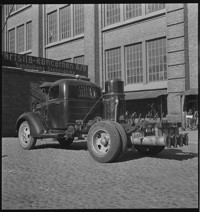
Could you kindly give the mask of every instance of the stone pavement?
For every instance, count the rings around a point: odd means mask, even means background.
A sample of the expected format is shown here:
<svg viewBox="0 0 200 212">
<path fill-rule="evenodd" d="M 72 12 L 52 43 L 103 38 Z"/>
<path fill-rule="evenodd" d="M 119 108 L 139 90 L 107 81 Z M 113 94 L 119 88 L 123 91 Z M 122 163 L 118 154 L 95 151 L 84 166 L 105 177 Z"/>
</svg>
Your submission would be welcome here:
<svg viewBox="0 0 200 212">
<path fill-rule="evenodd" d="M 70 148 L 61 148 L 57 142 L 50 139 L 38 140 L 35 149 L 31 150 L 24 150 L 19 146 L 17 138 L 2 138 L 2 209 L 105 209 L 120 209 L 167 208 L 198 208 L 198 148 L 197 131 L 190 131 L 189 134 L 190 141 L 188 146 L 168 149 L 168 147 L 156 157 L 143 157 L 134 149 L 128 149 L 125 156 L 121 161 L 114 163 L 102 164 L 95 161 L 91 158 L 87 149 L 87 145 L 85 141 L 75 141 Z"/>
</svg>

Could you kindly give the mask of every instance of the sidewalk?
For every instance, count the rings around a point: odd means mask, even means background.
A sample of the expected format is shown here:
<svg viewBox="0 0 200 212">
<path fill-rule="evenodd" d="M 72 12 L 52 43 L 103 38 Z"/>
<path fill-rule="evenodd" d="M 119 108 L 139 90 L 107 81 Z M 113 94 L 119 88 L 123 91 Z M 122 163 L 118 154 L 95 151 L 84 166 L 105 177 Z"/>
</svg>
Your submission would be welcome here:
<svg viewBox="0 0 200 212">
<path fill-rule="evenodd" d="M 188 133 L 189 141 L 189 143 L 198 143 L 199 138 L 198 137 L 198 129 L 196 130 L 182 131 L 179 133 Z"/>
</svg>

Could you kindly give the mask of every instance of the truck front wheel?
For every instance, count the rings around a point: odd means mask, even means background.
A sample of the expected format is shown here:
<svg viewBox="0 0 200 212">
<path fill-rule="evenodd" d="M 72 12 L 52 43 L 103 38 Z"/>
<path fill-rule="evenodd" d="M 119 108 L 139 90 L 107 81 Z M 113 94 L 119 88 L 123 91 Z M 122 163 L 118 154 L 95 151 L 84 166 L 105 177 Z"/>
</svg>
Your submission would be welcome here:
<svg viewBox="0 0 200 212">
<path fill-rule="evenodd" d="M 141 153 L 142 154 L 148 156 L 154 156 L 163 151 L 165 147 L 166 146 L 146 146 L 138 145 L 134 145 L 135 149 Z"/>
<path fill-rule="evenodd" d="M 90 153 L 91 156 L 97 161 L 102 163 L 111 162 L 115 160 L 118 155 L 120 151 L 121 145 L 121 141 L 120 136 L 115 126 L 111 123 L 107 121 L 100 121 L 96 123 L 90 128 L 90 129 L 88 133 L 87 142 L 88 149 Z"/>
<path fill-rule="evenodd" d="M 18 134 L 19 140 L 19 142 L 21 146 L 23 149 L 27 149 L 27 150 L 31 149 L 35 146 L 36 142 L 36 139 L 31 136 L 30 131 L 30 127 L 27 121 L 23 121 L 25 122 L 22 122 L 19 128 Z"/>
<path fill-rule="evenodd" d="M 61 146 L 63 147 L 67 147 L 71 145 L 73 143 L 74 139 L 75 138 L 71 137 L 67 139 L 63 138 L 59 138 L 57 139 Z"/>
</svg>

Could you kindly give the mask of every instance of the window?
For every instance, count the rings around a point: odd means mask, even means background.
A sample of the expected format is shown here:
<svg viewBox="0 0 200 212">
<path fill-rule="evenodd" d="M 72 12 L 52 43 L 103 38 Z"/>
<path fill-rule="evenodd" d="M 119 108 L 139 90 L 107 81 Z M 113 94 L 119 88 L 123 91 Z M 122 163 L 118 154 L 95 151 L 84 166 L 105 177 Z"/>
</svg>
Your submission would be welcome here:
<svg viewBox="0 0 200 212">
<path fill-rule="evenodd" d="M 141 44 L 137 44 L 126 47 L 125 51 L 126 59 L 126 68 L 127 84 L 136 83 L 144 82 L 143 81 L 143 72 L 142 55 L 142 44 L 140 43 Z"/>
<path fill-rule="evenodd" d="M 149 80 L 150 82 L 154 81 L 165 80 L 167 79 L 167 70 L 166 51 L 166 38 L 162 38 L 162 39 L 151 41 L 148 42 L 147 45 L 148 66 L 149 76 Z"/>
<path fill-rule="evenodd" d="M 72 7 L 68 6 L 63 8 L 60 10 L 60 39 L 64 39 L 70 37 L 71 35 L 71 8 Z"/>
<path fill-rule="evenodd" d="M 47 39 L 47 42 L 50 43 L 57 41 L 57 12 L 55 12 L 57 11 L 53 12 L 49 14 L 48 13 L 47 20 L 47 32 L 48 30 L 47 37 L 48 35 Z"/>
<path fill-rule="evenodd" d="M 116 23 L 120 21 L 120 4 L 106 4 L 105 7 L 105 25 L 108 25 Z"/>
<path fill-rule="evenodd" d="M 30 50 L 32 47 L 32 22 L 28 22 L 26 25 L 26 50 Z"/>
<path fill-rule="evenodd" d="M 165 8 L 165 4 L 146 4 L 146 13 L 149 13 L 164 9 Z"/>
<path fill-rule="evenodd" d="M 17 52 L 20 53 L 18 52 L 23 52 L 24 50 L 24 25 L 20 25 L 22 26 L 17 27 Z"/>
<path fill-rule="evenodd" d="M 96 98 L 97 96 L 97 94 L 96 89 L 95 89 L 92 87 L 91 86 L 79 85 L 78 88 L 78 97 L 91 98 Z"/>
<path fill-rule="evenodd" d="M 106 51 L 106 68 L 108 76 L 108 79 L 112 79 L 117 78 L 121 79 L 121 52 L 120 48 L 115 49 Z"/>
<path fill-rule="evenodd" d="M 13 30 L 9 30 L 8 33 L 8 42 L 9 44 L 8 43 L 9 47 L 9 52 L 11 52 L 15 53 L 15 29 L 11 29 Z"/>
<path fill-rule="evenodd" d="M 142 5 L 140 4 L 125 4 L 125 15 L 126 19 L 135 18 L 133 17 L 141 16 L 142 14 Z"/>
<path fill-rule="evenodd" d="M 49 96 L 49 100 L 55 99 L 59 97 L 59 85 L 57 85 L 55 86 L 50 89 Z"/>
<path fill-rule="evenodd" d="M 82 4 L 74 4 L 74 35 L 78 35 L 79 34 L 84 33 L 84 5 Z"/>
<path fill-rule="evenodd" d="M 84 64 L 84 56 L 77 56 L 79 57 L 74 57 L 74 63 L 79 64 Z"/>
</svg>

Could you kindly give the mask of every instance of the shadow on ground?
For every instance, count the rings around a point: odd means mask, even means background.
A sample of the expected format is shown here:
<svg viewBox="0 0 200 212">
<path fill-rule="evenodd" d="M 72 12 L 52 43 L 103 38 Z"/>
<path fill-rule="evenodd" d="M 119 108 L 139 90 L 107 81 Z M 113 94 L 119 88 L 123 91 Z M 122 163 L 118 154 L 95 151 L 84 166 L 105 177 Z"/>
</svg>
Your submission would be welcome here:
<svg viewBox="0 0 200 212">
<path fill-rule="evenodd" d="M 59 149 L 74 150 L 85 150 L 89 149 L 87 147 L 87 142 L 83 141 L 79 141 L 81 142 L 75 142 L 70 145 L 71 146 L 65 147 L 60 146 L 60 144 L 58 143 L 54 143 L 38 144 L 39 145 L 35 144 L 37 145 L 31 150 L 42 149 L 50 148 Z"/>
<path fill-rule="evenodd" d="M 166 149 L 158 155 L 157 154 L 157 158 L 166 159 L 178 160 L 181 161 L 191 159 L 197 157 L 198 157 L 198 153 L 186 152 L 184 152 L 180 149 Z"/>
<path fill-rule="evenodd" d="M 162 151 L 162 152 L 155 156 L 152 156 L 151 157 L 155 158 L 163 159 L 176 160 L 181 161 L 191 159 L 197 157 L 198 157 L 198 153 L 186 152 L 184 152 L 180 149 L 166 149 Z M 34 147 L 33 150 L 50 148 L 68 150 L 83 150 L 87 151 L 88 150 L 86 141 L 76 141 L 68 147 L 63 147 L 58 144 L 60 143 L 53 143 L 39 144 Z M 150 157 L 151 156 L 147 156 L 145 156 L 141 154 L 134 148 L 130 148 L 126 150 L 123 157 L 122 157 L 115 161 L 118 162 L 124 162 L 126 161 L 139 159 L 145 157 Z"/>
<path fill-rule="evenodd" d="M 177 149 L 166 149 L 162 151 L 162 152 L 155 156 L 145 156 L 141 154 L 135 149 L 134 148 L 126 151 L 123 157 L 119 160 L 116 162 L 123 162 L 131 160 L 139 159 L 145 157 L 157 158 L 162 159 L 176 160 L 181 161 L 191 159 L 197 157 L 198 157 L 198 153 L 186 152 L 181 151 L 183 150 Z"/>
</svg>

